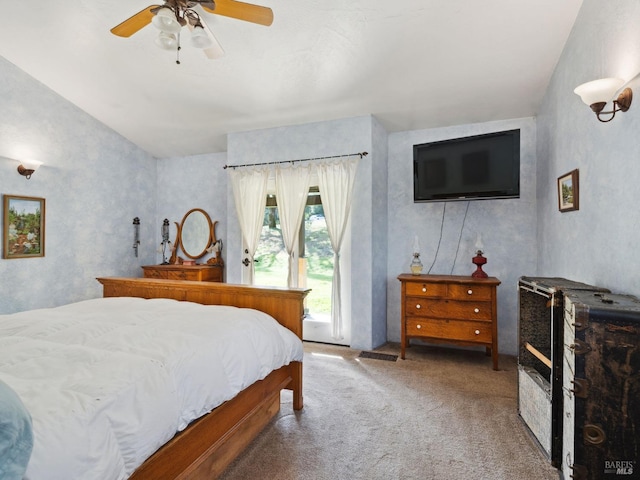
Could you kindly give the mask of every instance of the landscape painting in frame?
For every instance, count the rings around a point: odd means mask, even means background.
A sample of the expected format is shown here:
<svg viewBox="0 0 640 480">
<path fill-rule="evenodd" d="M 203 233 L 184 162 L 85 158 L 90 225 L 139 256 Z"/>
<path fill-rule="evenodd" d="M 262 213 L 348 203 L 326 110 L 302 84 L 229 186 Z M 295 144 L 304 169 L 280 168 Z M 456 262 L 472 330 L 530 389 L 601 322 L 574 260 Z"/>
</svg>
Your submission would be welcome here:
<svg viewBox="0 0 640 480">
<path fill-rule="evenodd" d="M 3 230 L 3 259 L 38 257 L 43 257 L 45 249 L 45 198 L 4 195 L 4 202 L 3 217 L 4 221 Z"/>
<path fill-rule="evenodd" d="M 558 194 L 559 208 L 560 212 L 570 211 L 579 209 L 579 188 L 578 169 L 576 169 L 558 178 Z"/>
</svg>

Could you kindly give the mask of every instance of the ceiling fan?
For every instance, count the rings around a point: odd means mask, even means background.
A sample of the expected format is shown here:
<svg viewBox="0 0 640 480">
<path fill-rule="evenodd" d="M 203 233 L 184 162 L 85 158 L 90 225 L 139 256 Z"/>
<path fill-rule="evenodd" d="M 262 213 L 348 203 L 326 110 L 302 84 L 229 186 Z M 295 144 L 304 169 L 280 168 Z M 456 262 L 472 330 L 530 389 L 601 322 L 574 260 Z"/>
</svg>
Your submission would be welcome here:
<svg viewBox="0 0 640 480">
<path fill-rule="evenodd" d="M 185 25 L 191 32 L 191 43 L 194 47 L 199 48 L 211 59 L 219 58 L 224 55 L 224 51 L 209 28 L 195 9 L 199 6 L 206 12 L 216 14 L 266 26 L 272 25 L 273 19 L 273 11 L 267 7 L 246 3 L 235 0 L 164 0 L 164 5 L 150 5 L 110 30 L 112 34 L 122 37 L 129 37 L 151 23 L 161 31 L 155 42 L 160 47 L 167 50 L 176 50 L 179 54 L 180 46 L 180 32 Z M 179 57 L 176 62 L 180 64 Z"/>
</svg>

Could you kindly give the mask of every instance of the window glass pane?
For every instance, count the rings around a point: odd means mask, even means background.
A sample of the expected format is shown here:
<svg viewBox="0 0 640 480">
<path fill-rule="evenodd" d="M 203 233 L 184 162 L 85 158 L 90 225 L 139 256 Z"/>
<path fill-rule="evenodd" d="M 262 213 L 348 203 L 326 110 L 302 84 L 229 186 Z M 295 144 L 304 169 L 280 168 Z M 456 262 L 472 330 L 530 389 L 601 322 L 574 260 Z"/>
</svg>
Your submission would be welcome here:
<svg viewBox="0 0 640 480">
<path fill-rule="evenodd" d="M 307 306 L 308 312 L 312 317 L 329 321 L 331 312 L 331 291 L 333 271 L 333 253 L 326 225 L 322 204 L 318 205 L 308 205 L 305 209 L 304 221 L 305 239 L 304 261 L 306 269 L 306 287 L 313 289 L 307 298 Z"/>
<path fill-rule="evenodd" d="M 288 263 L 286 251 L 283 243 L 280 224 L 277 207 L 273 206 L 266 206 L 265 211 L 261 236 L 254 258 L 256 260 L 255 269 L 255 285 L 287 286 L 287 275 Z"/>
<path fill-rule="evenodd" d="M 305 314 L 319 320 L 329 321 L 331 310 L 331 290 L 333 271 L 333 252 L 329 238 L 321 200 L 318 193 L 312 189 L 305 210 L 300 232 L 299 255 L 299 287 L 312 289 L 305 302 Z M 288 257 L 282 239 L 280 223 L 275 196 L 269 195 L 265 212 L 261 236 L 255 257 L 255 285 L 287 286 Z"/>
</svg>

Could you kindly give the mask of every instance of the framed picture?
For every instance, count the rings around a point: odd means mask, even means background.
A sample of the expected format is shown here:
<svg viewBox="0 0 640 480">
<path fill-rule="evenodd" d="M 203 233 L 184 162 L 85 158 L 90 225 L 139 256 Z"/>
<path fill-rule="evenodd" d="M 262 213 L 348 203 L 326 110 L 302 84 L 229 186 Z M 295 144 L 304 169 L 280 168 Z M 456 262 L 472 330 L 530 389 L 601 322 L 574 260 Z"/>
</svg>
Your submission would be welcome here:
<svg viewBox="0 0 640 480">
<path fill-rule="evenodd" d="M 576 169 L 563 175 L 558 178 L 558 199 L 560 212 L 565 212 L 579 209 L 579 173 L 578 169 Z"/>
<path fill-rule="evenodd" d="M 4 195 L 4 202 L 3 217 L 4 221 L 3 230 L 3 259 L 38 257 L 43 257 L 45 250 L 45 198 Z"/>
</svg>

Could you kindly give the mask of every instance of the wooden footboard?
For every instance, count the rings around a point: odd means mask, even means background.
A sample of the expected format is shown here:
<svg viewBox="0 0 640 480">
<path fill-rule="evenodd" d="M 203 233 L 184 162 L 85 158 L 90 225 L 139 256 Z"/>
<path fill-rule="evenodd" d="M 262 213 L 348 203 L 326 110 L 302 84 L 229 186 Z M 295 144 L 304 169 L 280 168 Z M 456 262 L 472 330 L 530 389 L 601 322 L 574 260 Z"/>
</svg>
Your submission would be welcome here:
<svg viewBox="0 0 640 480">
<path fill-rule="evenodd" d="M 293 362 L 273 372 L 263 380 L 255 383 L 243 391 L 239 395 L 193 423 L 149 458 L 130 478 L 134 480 L 195 479 L 210 480 L 219 476 L 232 461 L 260 432 L 280 409 L 280 390 L 284 388 L 293 390 L 293 408 L 298 410 L 303 408 L 302 383 L 302 362 Z M 310 290 L 246 286 L 207 282 L 199 282 L 138 278 L 97 278 L 103 286 L 103 297 L 117 297 L 167 298 L 210 305 L 228 305 L 259 310 L 267 313 L 302 339 L 303 300 Z"/>
<path fill-rule="evenodd" d="M 269 376 L 245 389 L 233 399 L 223 404 L 208 414 L 195 421 L 186 429 L 178 434 L 152 456 L 135 471 L 129 480 L 208 480 L 217 478 L 225 469 L 250 443 L 280 410 L 280 391 L 291 379 L 287 366 L 273 372 Z"/>
</svg>

